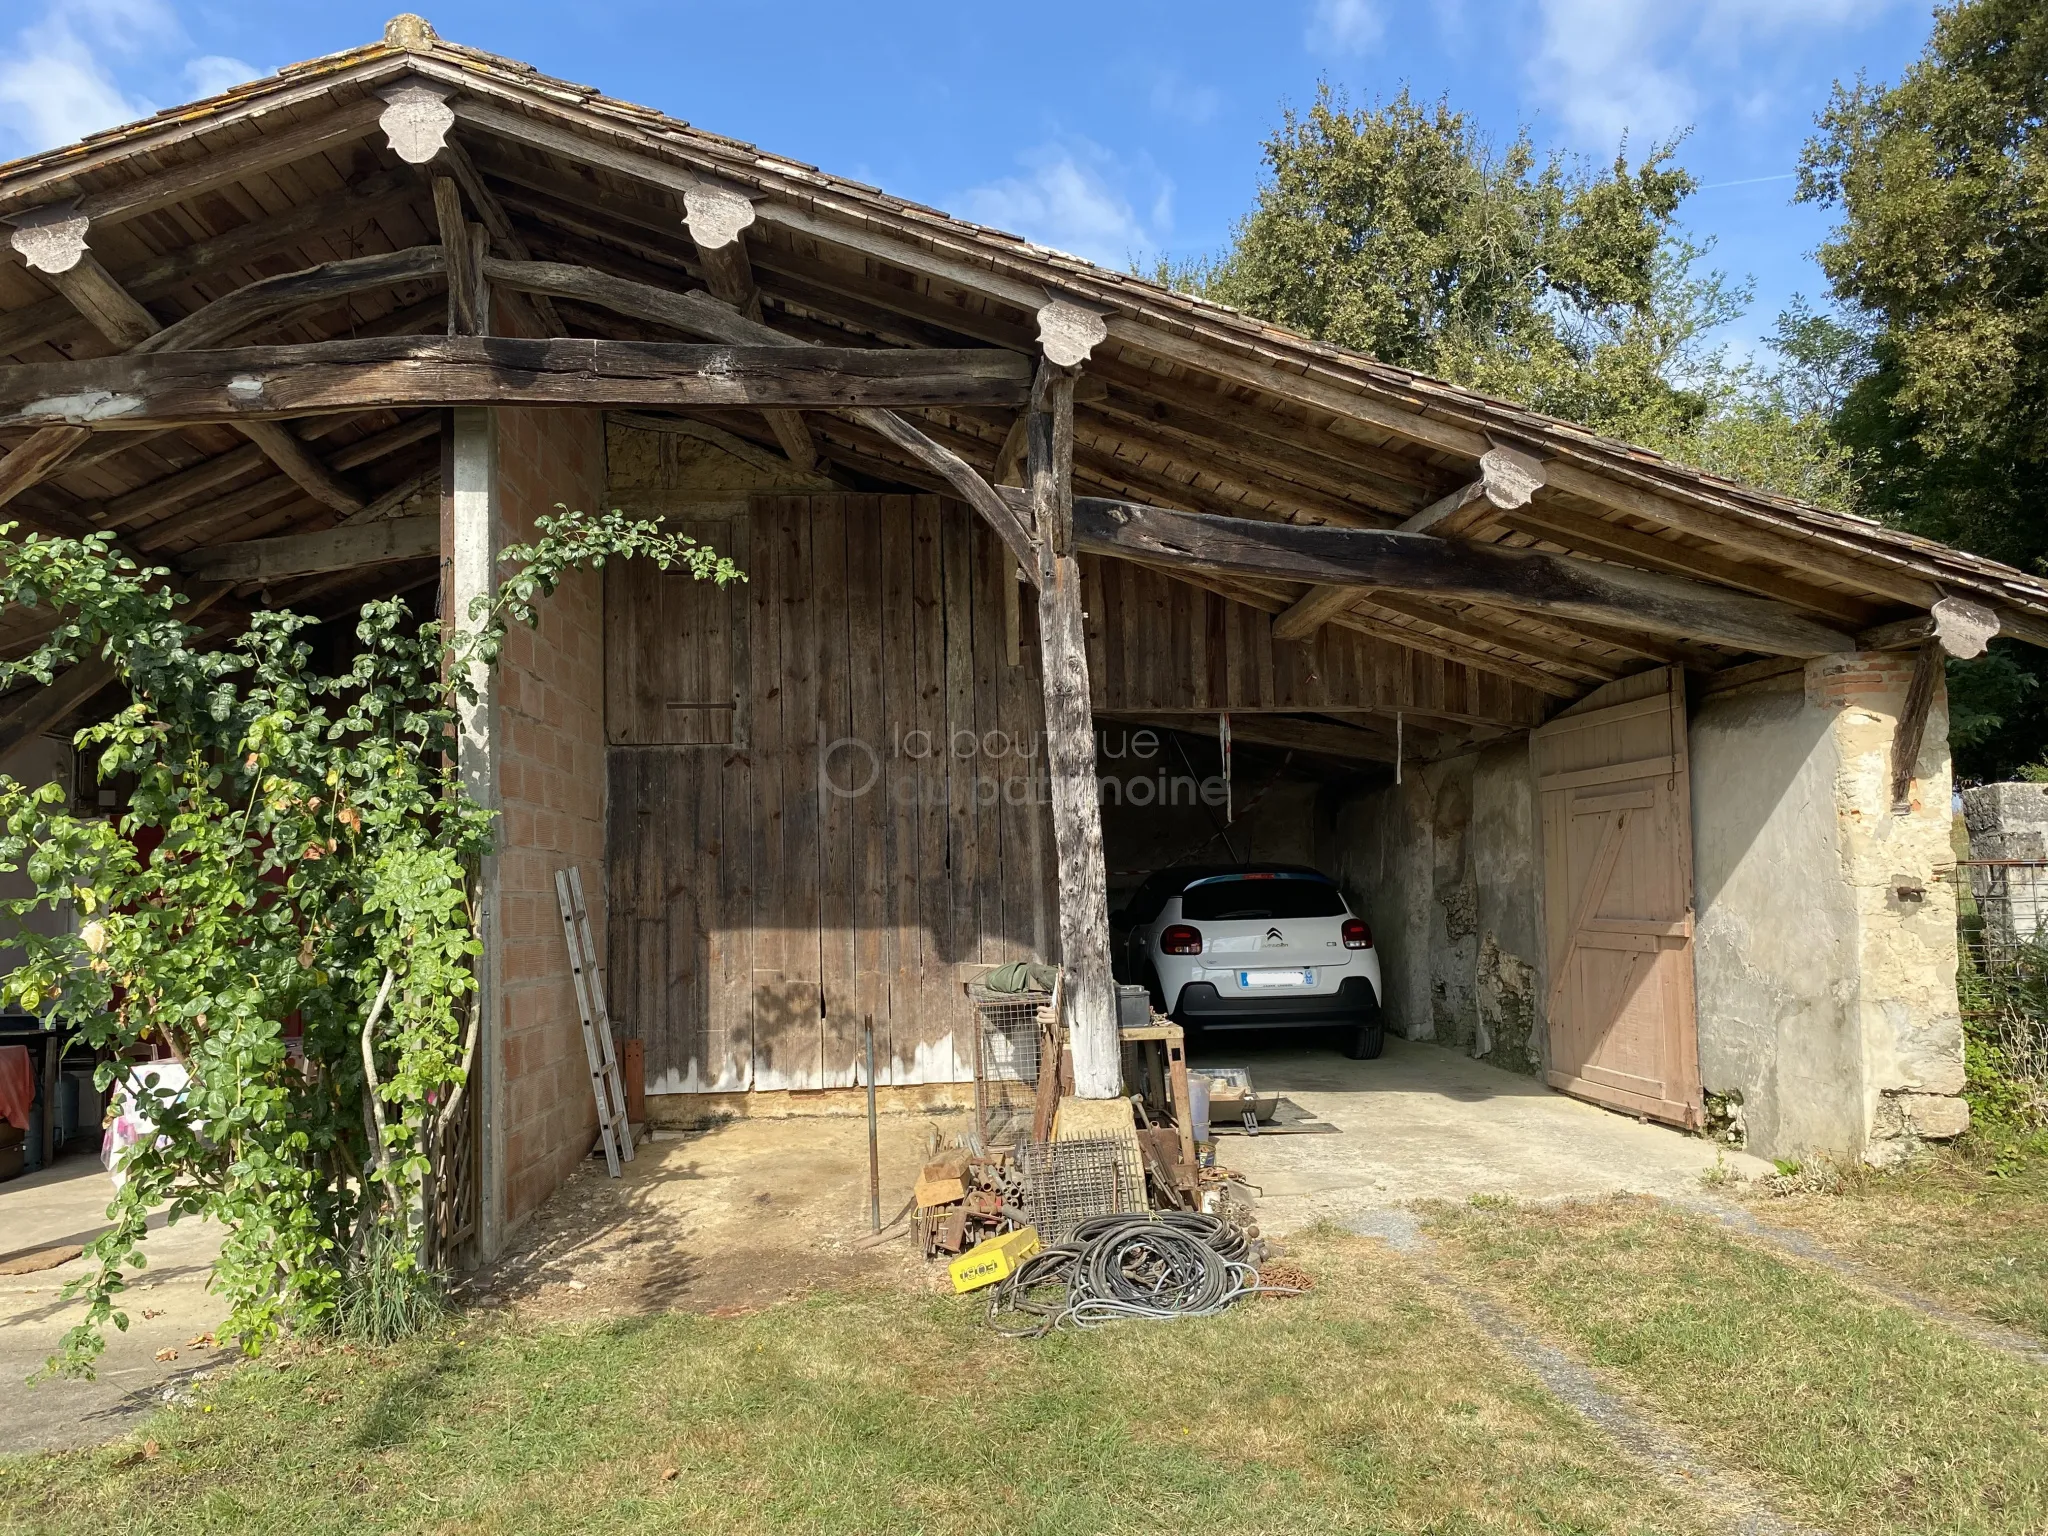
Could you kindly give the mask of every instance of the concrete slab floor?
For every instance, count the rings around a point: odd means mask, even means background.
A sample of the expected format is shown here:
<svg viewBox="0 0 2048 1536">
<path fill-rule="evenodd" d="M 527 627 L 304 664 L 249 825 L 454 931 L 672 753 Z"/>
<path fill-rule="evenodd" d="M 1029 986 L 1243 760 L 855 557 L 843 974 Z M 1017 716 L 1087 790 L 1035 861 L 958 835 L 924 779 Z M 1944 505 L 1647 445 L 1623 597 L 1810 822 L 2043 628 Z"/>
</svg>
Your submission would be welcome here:
<svg viewBox="0 0 2048 1536">
<path fill-rule="evenodd" d="M 59 1300 L 64 1286 L 87 1268 L 83 1258 L 28 1275 L 0 1275 L 0 1420 L 0 1455 L 91 1444 L 118 1436 L 158 1402 L 165 1387 L 227 1361 L 227 1354 L 189 1342 L 216 1328 L 227 1308 L 204 1287 L 219 1241 L 218 1230 L 194 1221 L 168 1227 L 159 1216 L 143 1246 L 148 1266 L 132 1280 L 123 1307 L 131 1322 L 126 1332 L 112 1331 L 94 1381 L 50 1380 L 29 1388 L 23 1384 L 58 1347 L 64 1333 L 83 1317 L 84 1304 Z M 61 1244 L 83 1244 L 104 1230 L 113 1186 L 95 1155 L 62 1156 L 50 1167 L 0 1185 L 0 1261 Z M 158 1361 L 157 1352 L 175 1349 L 176 1360 Z"/>
<path fill-rule="evenodd" d="M 1278 1091 L 1313 1115 L 1339 1127 L 1338 1133 L 1219 1137 L 1219 1161 L 1238 1171 L 1261 1192 L 1259 1207 L 1264 1230 L 1278 1235 L 1324 1219 L 1345 1223 L 1364 1212 L 1431 1198 L 1462 1200 L 1487 1193 L 1537 1199 L 1633 1192 L 1672 1197 L 1700 1194 L 1700 1176 L 1722 1159 L 1731 1174 L 1747 1180 L 1773 1171 L 1763 1161 L 1668 1127 L 1650 1124 L 1558 1094 L 1530 1078 L 1507 1072 L 1436 1045 L 1389 1038 L 1380 1060 L 1353 1062 L 1317 1039 L 1275 1044 L 1221 1036 L 1190 1046 L 1190 1063 L 1246 1066 L 1257 1091 Z"/>
</svg>

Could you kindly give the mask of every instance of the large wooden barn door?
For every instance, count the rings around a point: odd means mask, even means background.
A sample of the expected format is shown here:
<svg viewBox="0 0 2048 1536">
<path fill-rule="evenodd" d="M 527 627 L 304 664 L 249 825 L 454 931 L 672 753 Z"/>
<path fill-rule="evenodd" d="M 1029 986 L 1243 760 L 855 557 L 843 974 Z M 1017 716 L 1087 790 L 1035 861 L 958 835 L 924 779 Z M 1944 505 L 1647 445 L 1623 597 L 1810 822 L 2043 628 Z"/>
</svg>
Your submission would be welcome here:
<svg viewBox="0 0 2048 1536">
<path fill-rule="evenodd" d="M 1692 962 L 1692 888 L 1688 761 L 1682 673 L 1673 667 L 1610 684 L 1611 701 L 1561 717 L 1534 733 L 1544 848 L 1550 974 L 1549 1009 L 1550 1085 L 1603 1105 L 1689 1127 L 1700 1124 L 1700 1085 Z"/>
<path fill-rule="evenodd" d="M 967 508 L 927 496 L 756 496 L 741 515 L 713 524 L 674 523 L 740 560 L 749 580 L 721 591 L 630 562 L 606 568 L 612 994 L 618 1027 L 644 1039 L 649 1091 L 813 1090 L 857 1083 L 868 1017 L 875 1020 L 879 1081 L 907 1085 L 971 1077 L 974 1047 L 960 982 L 986 965 L 1045 956 L 1056 943 L 1050 828 L 1042 790 L 1044 725 L 1034 647 L 1007 661 L 1005 587 L 1015 563 Z"/>
</svg>

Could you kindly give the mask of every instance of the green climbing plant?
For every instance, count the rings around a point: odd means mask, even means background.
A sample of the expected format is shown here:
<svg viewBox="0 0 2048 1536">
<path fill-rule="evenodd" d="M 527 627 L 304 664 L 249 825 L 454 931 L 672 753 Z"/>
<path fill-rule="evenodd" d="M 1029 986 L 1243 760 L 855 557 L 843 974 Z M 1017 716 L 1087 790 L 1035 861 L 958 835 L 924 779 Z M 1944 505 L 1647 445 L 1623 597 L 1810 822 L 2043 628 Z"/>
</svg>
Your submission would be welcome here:
<svg viewBox="0 0 2048 1536">
<path fill-rule="evenodd" d="M 389 599 L 361 607 L 352 662 L 335 672 L 317 667 L 312 618 L 260 611 L 234 639 L 206 647 L 163 571 L 138 567 L 100 533 L 80 540 L 0 536 L 0 601 L 57 616 L 33 653 L 0 665 L 1 690 L 98 658 L 111 664 L 130 696 L 120 710 L 76 737 L 102 780 L 132 784 L 120 816 L 75 815 L 68 786 L 0 780 L 0 869 L 26 872 L 35 894 L 5 902 L 22 961 L 0 984 L 7 1000 L 113 1054 L 97 1073 L 105 1092 L 144 1046 L 165 1050 L 186 1069 L 185 1087 L 157 1092 L 128 1074 L 152 1129 L 122 1155 L 110 1230 L 88 1246 L 89 1271 L 68 1292 L 87 1306 L 49 1369 L 88 1373 L 110 1327 L 126 1328 L 121 1298 L 153 1211 L 218 1222 L 225 1238 L 211 1281 L 231 1306 L 225 1334 L 253 1353 L 285 1327 L 315 1329 L 362 1310 L 359 1299 L 432 1289 L 432 1257 L 421 1246 L 434 1145 L 460 1114 L 475 1058 L 476 870 L 491 846 L 493 816 L 465 790 L 455 762 L 459 712 L 487 678 L 511 624 L 537 624 L 541 605 L 568 573 L 635 557 L 722 584 L 745 577 L 714 550 L 617 511 L 595 516 L 557 506 L 534 542 L 505 550 L 506 578 L 448 629 Z M 38 909 L 74 915 L 61 933 L 35 932 L 21 921 Z M 377 1306 L 379 1315 L 412 1316 L 417 1308 Z"/>
</svg>

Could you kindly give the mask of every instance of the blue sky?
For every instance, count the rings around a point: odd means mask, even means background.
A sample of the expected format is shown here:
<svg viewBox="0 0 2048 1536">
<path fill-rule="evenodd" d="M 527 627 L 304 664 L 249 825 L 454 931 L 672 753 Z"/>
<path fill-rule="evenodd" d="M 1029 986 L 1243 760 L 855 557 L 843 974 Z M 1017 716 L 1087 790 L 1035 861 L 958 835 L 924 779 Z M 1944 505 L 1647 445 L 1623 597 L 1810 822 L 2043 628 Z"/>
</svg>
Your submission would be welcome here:
<svg viewBox="0 0 2048 1536">
<path fill-rule="evenodd" d="M 1927 0 L 1268 0 L 1264 5 L 1052 0 L 1027 8 L 947 3 L 775 4 L 438 0 L 425 14 L 444 35 L 917 199 L 1109 264 L 1218 250 L 1256 193 L 1260 145 L 1286 104 L 1307 102 L 1322 77 L 1363 101 L 1401 88 L 1448 97 L 1501 138 L 1526 122 L 1540 145 L 1607 159 L 1626 133 L 1635 146 L 1690 128 L 1680 159 L 1706 184 L 1688 208 L 1691 231 L 1716 240 L 1715 263 L 1757 284 L 1756 306 L 1728 335 L 1739 347 L 1765 331 L 1789 295 L 1822 289 L 1809 253 L 1827 231 L 1825 215 L 1789 204 L 1798 151 L 1836 78 L 1895 79 L 1928 34 Z M 0 158 L 10 158 L 279 66 L 375 39 L 393 5 L 202 0 L 9 0 L 0 10 Z"/>
</svg>

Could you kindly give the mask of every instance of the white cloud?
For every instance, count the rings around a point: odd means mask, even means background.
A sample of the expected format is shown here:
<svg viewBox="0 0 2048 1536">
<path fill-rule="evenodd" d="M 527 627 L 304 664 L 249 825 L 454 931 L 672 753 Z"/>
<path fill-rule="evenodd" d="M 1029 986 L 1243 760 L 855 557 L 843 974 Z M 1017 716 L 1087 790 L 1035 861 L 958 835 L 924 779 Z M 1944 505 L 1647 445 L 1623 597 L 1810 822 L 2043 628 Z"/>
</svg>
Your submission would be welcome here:
<svg viewBox="0 0 2048 1536">
<path fill-rule="evenodd" d="M 0 58 L 0 130 L 31 152 L 77 139 L 87 134 L 149 113 L 149 103 L 126 95 L 89 45 L 60 13 L 41 23 L 22 30 L 13 49 Z"/>
<path fill-rule="evenodd" d="M 1021 156 L 1024 173 L 975 186 L 955 200 L 962 216 L 1021 235 L 1036 242 L 1105 266 L 1122 267 L 1160 246 L 1172 223 L 1172 183 L 1148 167 L 1128 168 L 1107 151 L 1085 139 L 1041 146 Z M 1122 184 L 1138 178 L 1152 181 L 1147 210 L 1142 213 Z"/>
<path fill-rule="evenodd" d="M 1315 0 L 1304 42 L 1315 53 L 1355 54 L 1363 52 L 1380 42 L 1386 23 L 1375 0 Z"/>
<path fill-rule="evenodd" d="M 1714 75 L 1769 65 L 1760 45 L 1863 22 L 1901 0 L 1537 0 L 1540 36 L 1529 63 L 1534 93 L 1561 121 L 1571 136 L 1592 149 L 1607 150 L 1628 132 L 1640 140 L 1662 137 L 1691 124 L 1700 116 L 1702 92 L 1715 86 Z M 1769 109 L 1771 91 L 1754 79 L 1736 79 L 1727 90 L 1751 116 Z"/>
<path fill-rule="evenodd" d="M 195 97 L 212 96 L 257 78 L 261 72 L 243 61 L 229 56 L 207 55 L 189 61 L 184 67 L 183 76 Z"/>
<path fill-rule="evenodd" d="M 53 0 L 40 19 L 22 27 L 0 50 L 0 153 L 31 153 L 75 140 L 93 132 L 148 115 L 157 108 L 149 97 L 121 77 L 138 73 L 164 89 L 208 96 L 259 73 L 241 61 L 217 55 L 195 57 L 180 67 L 173 62 L 190 41 L 170 0 Z"/>
</svg>

